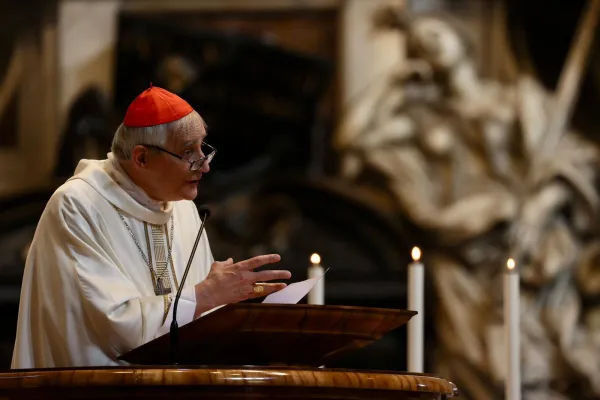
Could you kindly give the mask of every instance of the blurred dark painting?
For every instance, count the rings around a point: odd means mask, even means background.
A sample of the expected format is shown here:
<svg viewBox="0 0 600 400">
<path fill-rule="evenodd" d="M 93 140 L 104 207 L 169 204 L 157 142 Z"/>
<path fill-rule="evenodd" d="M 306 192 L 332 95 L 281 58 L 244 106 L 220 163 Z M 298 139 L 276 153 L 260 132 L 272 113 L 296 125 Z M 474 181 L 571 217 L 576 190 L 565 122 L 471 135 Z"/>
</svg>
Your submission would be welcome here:
<svg viewBox="0 0 600 400">
<path fill-rule="evenodd" d="M 1 18 L 2 23 L 0 26 L 0 87 L 6 88 L 10 85 L 18 86 L 18 79 L 20 64 L 16 53 L 19 45 L 18 40 L 20 31 L 14 23 L 10 23 L 9 18 Z M 18 123 L 17 119 L 18 105 L 18 91 L 12 88 L 10 96 L 6 104 L 1 104 L 0 113 L 0 149 L 8 149 L 16 146 L 18 142 Z M 8 5 L 4 4 L 0 6 L 0 11 L 8 11 Z"/>
<path fill-rule="evenodd" d="M 17 118 L 18 104 L 17 102 L 18 98 L 15 92 L 0 115 L 0 149 L 4 148 L 7 149 L 14 148 L 18 143 L 18 125 Z"/>
<path fill-rule="evenodd" d="M 120 26 L 121 38 L 119 43 L 116 85 L 116 105 L 118 113 L 123 114 L 132 99 L 152 83 L 179 94 L 201 113 L 209 128 L 208 142 L 220 150 L 213 163 L 213 170 L 204 183 L 234 180 L 246 183 L 251 173 L 300 172 L 306 168 L 310 156 L 312 131 L 319 125 L 326 124 L 331 127 L 331 111 L 328 121 L 318 117 L 319 105 L 330 85 L 332 70 L 331 61 L 288 49 L 246 34 L 210 31 L 201 23 L 187 25 L 179 22 L 181 17 L 162 16 L 154 20 L 145 20 L 135 17 L 122 16 Z"/>
<path fill-rule="evenodd" d="M 69 110 L 66 127 L 60 145 L 54 173 L 57 180 L 62 182 L 69 178 L 82 158 L 91 159 L 102 159 L 109 152 L 116 123 L 113 118 L 113 107 L 105 93 L 95 87 L 89 87 L 76 98 Z"/>
<path fill-rule="evenodd" d="M 24 108 L 22 104 L 21 89 L 33 65 L 23 50 L 25 42 L 38 44 L 43 21 L 53 14 L 57 1 L 33 0 L 29 2 L 20 2 L 0 1 L 0 152 L 12 155 L 23 144 L 19 137 L 22 130 Z M 0 332 L 0 368 L 7 368 L 11 362 L 16 323 L 18 304 L 23 268 L 29 244 L 42 211 L 51 193 L 46 190 L 39 193 L 9 194 L 0 197 L 0 274 L 0 315 L 2 315 L 2 328 Z M 36 112 L 30 112 L 33 117 Z"/>
</svg>

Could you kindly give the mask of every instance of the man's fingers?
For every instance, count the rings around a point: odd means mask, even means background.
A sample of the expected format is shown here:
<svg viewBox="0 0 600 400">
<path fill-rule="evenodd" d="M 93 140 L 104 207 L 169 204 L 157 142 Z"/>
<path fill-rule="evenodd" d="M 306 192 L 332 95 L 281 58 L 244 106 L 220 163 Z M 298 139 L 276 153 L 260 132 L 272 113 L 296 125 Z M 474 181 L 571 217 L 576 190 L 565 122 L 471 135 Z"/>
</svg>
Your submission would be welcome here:
<svg viewBox="0 0 600 400">
<path fill-rule="evenodd" d="M 252 297 L 261 297 L 266 296 L 283 289 L 287 286 L 285 283 L 264 283 L 260 285 L 264 288 L 264 291 L 260 293 L 256 293 L 254 292 Z"/>
<path fill-rule="evenodd" d="M 223 267 L 234 264 L 233 263 L 233 259 L 231 258 L 226 259 L 228 260 L 222 261 L 215 261 L 213 265 L 215 265 L 219 267 Z"/>
<path fill-rule="evenodd" d="M 270 254 L 268 255 L 263 255 L 239 262 L 236 265 L 242 270 L 252 270 L 261 266 L 278 262 L 282 259 L 278 254 Z"/>
<path fill-rule="evenodd" d="M 282 270 L 267 270 L 254 273 L 253 278 L 257 281 L 267 281 L 283 279 L 290 279 L 291 275 L 290 271 Z"/>
</svg>

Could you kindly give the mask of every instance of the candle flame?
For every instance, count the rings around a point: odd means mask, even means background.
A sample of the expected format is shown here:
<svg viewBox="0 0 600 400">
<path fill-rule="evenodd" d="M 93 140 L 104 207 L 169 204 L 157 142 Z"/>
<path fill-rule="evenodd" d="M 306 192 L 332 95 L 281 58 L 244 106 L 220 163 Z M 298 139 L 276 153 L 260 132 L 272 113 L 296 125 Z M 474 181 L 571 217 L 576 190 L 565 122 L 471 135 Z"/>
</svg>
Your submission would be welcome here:
<svg viewBox="0 0 600 400">
<path fill-rule="evenodd" d="M 313 264 L 320 264 L 321 260 L 321 258 L 318 253 L 313 253 L 310 258 L 310 262 Z"/>
<path fill-rule="evenodd" d="M 415 261 L 419 261 L 421 257 L 421 250 L 417 247 L 416 246 L 412 248 L 411 255 L 413 260 Z"/>
<path fill-rule="evenodd" d="M 514 260 L 515 259 L 509 258 L 507 261 L 506 265 L 508 269 L 509 270 L 513 270 L 515 268 L 516 264 Z"/>
</svg>

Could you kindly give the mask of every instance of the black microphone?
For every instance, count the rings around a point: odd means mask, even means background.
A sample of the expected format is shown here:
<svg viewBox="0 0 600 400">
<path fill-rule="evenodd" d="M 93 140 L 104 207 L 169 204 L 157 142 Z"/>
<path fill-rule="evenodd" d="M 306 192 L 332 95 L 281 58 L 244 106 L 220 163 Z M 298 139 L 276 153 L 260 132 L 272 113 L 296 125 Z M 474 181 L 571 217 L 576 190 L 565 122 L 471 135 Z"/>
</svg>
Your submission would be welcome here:
<svg viewBox="0 0 600 400">
<path fill-rule="evenodd" d="M 170 326 L 170 350 L 171 364 L 174 365 L 178 364 L 177 349 L 179 342 L 177 317 L 177 309 L 180 297 L 189 271 L 193 259 L 200 239 L 202 235 L 206 221 L 210 215 L 210 210 L 205 206 L 198 207 L 199 215 L 204 216 L 201 220 L 201 224 L 189 259 L 173 304 L 173 315 L 172 322 Z"/>
</svg>

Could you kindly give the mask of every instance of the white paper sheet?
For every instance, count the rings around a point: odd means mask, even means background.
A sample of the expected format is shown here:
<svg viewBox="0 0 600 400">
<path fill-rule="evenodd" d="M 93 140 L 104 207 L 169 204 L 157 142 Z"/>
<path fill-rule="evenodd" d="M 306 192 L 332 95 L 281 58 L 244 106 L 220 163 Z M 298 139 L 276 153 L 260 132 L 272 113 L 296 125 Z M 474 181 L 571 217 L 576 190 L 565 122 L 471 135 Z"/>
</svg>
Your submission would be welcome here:
<svg viewBox="0 0 600 400">
<path fill-rule="evenodd" d="M 307 295 L 317 282 L 326 274 L 329 269 L 327 269 L 321 276 L 290 284 L 285 288 L 277 292 L 271 294 L 264 299 L 263 303 L 290 304 L 296 304 Z"/>
</svg>

